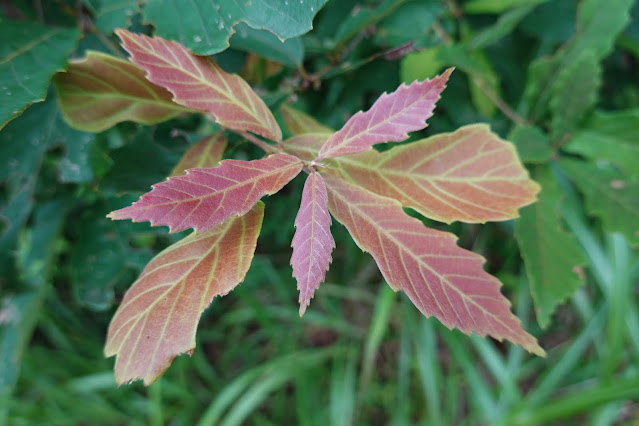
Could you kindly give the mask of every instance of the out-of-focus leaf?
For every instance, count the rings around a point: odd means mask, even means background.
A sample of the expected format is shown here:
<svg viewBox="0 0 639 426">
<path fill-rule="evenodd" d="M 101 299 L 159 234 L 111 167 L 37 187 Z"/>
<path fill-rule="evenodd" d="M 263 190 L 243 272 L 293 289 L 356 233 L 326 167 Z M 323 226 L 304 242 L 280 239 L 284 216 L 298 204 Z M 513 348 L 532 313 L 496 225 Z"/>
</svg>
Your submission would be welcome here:
<svg viewBox="0 0 639 426">
<path fill-rule="evenodd" d="M 332 134 L 328 133 L 307 133 L 305 134 L 301 134 L 288 139 L 284 143 L 285 151 L 290 154 L 296 156 L 305 161 L 311 161 L 316 158 L 321 148 Z"/>
<path fill-rule="evenodd" d="M 153 190 L 141 197 L 139 201 L 125 208 L 112 212 L 107 216 L 114 220 L 131 219 L 135 221 L 150 221 L 153 226 L 168 225 L 172 233 L 192 228 L 197 232 L 204 232 L 234 215 L 244 215 L 265 195 L 270 195 L 277 192 L 301 171 L 303 164 L 298 158 L 285 154 L 274 154 L 264 159 L 251 161 L 223 160 L 217 168 L 189 169 L 186 175 L 169 178 L 167 181 L 154 185 Z"/>
<path fill-rule="evenodd" d="M 415 0 L 404 2 L 388 16 L 381 21 L 376 27 L 374 37 L 377 45 L 395 47 L 400 46 L 406 43 L 412 42 L 416 45 L 423 45 L 428 38 L 428 34 L 432 32 L 432 25 L 444 11 L 444 4 L 437 2 Z M 435 70 L 435 72 L 428 74 L 420 80 L 433 76 L 439 70 Z M 412 82 L 412 80 L 404 82 Z"/>
<path fill-rule="evenodd" d="M 341 170 L 345 178 L 377 194 L 398 200 L 403 205 L 414 209 L 429 218 L 449 223 L 456 220 L 473 223 L 491 221 L 507 220 L 518 216 L 518 209 L 534 201 L 540 187 L 529 178 L 526 169 L 522 166 L 512 145 L 491 132 L 487 125 L 478 124 L 463 127 L 452 133 L 439 134 L 429 138 L 395 147 L 382 153 L 373 150 L 336 159 L 336 164 Z"/>
<path fill-rule="evenodd" d="M 509 138 L 515 145 L 521 159 L 524 163 L 546 163 L 550 158 L 553 152 L 549 137 L 538 127 L 530 125 L 516 127 L 510 135 Z"/>
<path fill-rule="evenodd" d="M 93 12 L 93 22 L 98 29 L 104 33 L 109 34 L 116 28 L 128 28 L 131 24 L 132 17 L 139 12 L 139 4 L 143 2 L 142 0 L 90 0 Z"/>
<path fill-rule="evenodd" d="M 216 167 L 221 160 L 227 144 L 227 140 L 223 131 L 221 131 L 203 138 L 189 149 L 182 157 L 180 161 L 174 168 L 169 176 L 176 176 L 183 175 L 187 169 L 196 168 L 211 168 Z"/>
<path fill-rule="evenodd" d="M 563 230 L 560 222 L 559 207 L 562 195 L 561 190 L 548 165 L 536 167 L 534 177 L 543 186 L 538 202 L 521 210 L 521 218 L 515 222 L 515 233 L 525 265 L 537 314 L 537 320 L 541 327 L 547 327 L 557 306 L 574 293 L 578 286 L 584 282 L 581 268 L 587 261 L 575 238 Z"/>
<path fill-rule="evenodd" d="M 146 124 L 153 124 L 167 120 L 189 110 L 173 102 L 171 92 L 148 81 L 145 77 L 145 71 L 128 61 L 94 51 L 88 51 L 85 58 L 69 62 L 68 71 L 55 75 L 54 82 L 63 114 L 69 124 L 78 129 L 93 132 L 100 132 L 120 122 L 128 120 Z"/>
<path fill-rule="evenodd" d="M 577 186 L 584 194 L 586 201 L 586 208 L 589 213 L 601 217 L 604 227 L 613 232 L 622 232 L 634 247 L 639 244 L 639 181 L 631 179 L 630 177 L 611 169 L 601 168 L 583 162 L 565 159 L 561 161 L 560 165 L 573 180 Z"/>
<path fill-rule="evenodd" d="M 476 13 L 480 14 L 489 13 L 498 14 L 519 6 L 534 5 L 546 2 L 549 0 L 471 0 L 464 3 L 463 8 L 466 13 Z"/>
<path fill-rule="evenodd" d="M 584 130 L 579 130 L 563 148 L 569 152 L 582 155 L 594 161 L 609 161 L 622 169 L 627 174 L 639 180 L 639 139 L 636 134 L 639 127 L 639 109 L 631 110 L 611 113 L 599 112 L 589 119 Z"/>
<path fill-rule="evenodd" d="M 426 228 L 420 221 L 407 215 L 398 202 L 375 194 L 337 178 L 326 176 L 330 212 L 336 220 L 343 224 L 361 249 L 371 253 L 387 282 L 395 291 L 403 290 L 419 310 L 428 317 L 433 315 L 449 328 L 457 328 L 467 334 L 474 333 L 480 336 L 488 334 L 497 339 L 505 339 L 522 346 L 530 352 L 543 356 L 544 352 L 535 339 L 521 328 L 519 319 L 510 312 L 508 300 L 499 292 L 500 282 L 482 269 L 484 258 L 460 248 L 455 243 L 456 237 L 452 234 Z"/>
<path fill-rule="evenodd" d="M 408 84 L 416 80 L 424 80 L 431 77 L 437 73 L 444 65 L 438 58 L 439 50 L 437 46 L 417 52 L 412 52 L 403 57 L 401 61 L 400 76 L 401 81 Z"/>
<path fill-rule="evenodd" d="M 266 30 L 260 30 L 254 29 L 243 23 L 238 23 L 235 28 L 235 33 L 230 40 L 230 45 L 232 48 L 255 53 L 262 57 L 278 62 L 291 67 L 299 67 L 304 57 L 304 47 L 300 38 L 294 38 L 282 41 L 273 33 Z"/>
<path fill-rule="evenodd" d="M 56 71 L 64 69 L 67 57 L 74 48 L 80 32 L 76 29 L 51 28 L 43 26 L 34 22 L 26 23 L 8 20 L 4 20 L 0 26 L 0 130 L 10 120 L 16 117 L 30 104 L 44 100 L 51 75 Z"/>
<path fill-rule="evenodd" d="M 343 127 L 329 138 L 318 154 L 317 160 L 351 154 L 368 150 L 375 144 L 393 141 L 402 141 L 408 138 L 408 133 L 427 127 L 426 120 L 432 116 L 435 105 L 439 98 L 453 69 L 449 69 L 440 75 L 422 82 L 415 82 L 408 86 L 402 85 L 395 91 L 390 94 L 385 93 L 380 96 L 369 110 L 365 112 L 360 111 L 351 117 Z"/>
<path fill-rule="evenodd" d="M 550 106 L 552 117 L 551 127 L 553 136 L 559 138 L 574 129 L 586 112 L 593 106 L 597 99 L 597 94 L 601 78 L 601 67 L 592 54 L 586 53 L 561 70 L 554 85 Z"/>
<path fill-rule="evenodd" d="M 260 202 L 243 216 L 233 217 L 203 233 L 194 233 L 167 248 L 152 260 L 126 294 L 109 327 L 105 351 L 106 356 L 116 355 L 115 375 L 118 385 L 142 378 L 146 386 L 153 382 L 165 371 L 176 356 L 183 353 L 192 353 L 196 346 L 195 335 L 200 316 L 217 295 L 224 296 L 243 280 L 252 261 L 263 217 L 264 204 Z"/>
<path fill-rule="evenodd" d="M 3 227 L 0 231 L 0 288 L 10 283 L 15 275 L 15 247 L 17 243 L 19 232 L 28 219 L 31 211 L 35 203 L 33 199 L 33 194 L 35 183 L 35 177 L 34 177 L 23 182 L 13 190 L 5 205 L 1 206 L 0 213 L 0 219 L 3 223 Z"/>
<path fill-rule="evenodd" d="M 307 178 L 302 195 L 301 205 L 295 220 L 296 231 L 292 243 L 293 251 L 291 262 L 293 269 L 293 275 L 297 280 L 297 285 L 299 292 L 300 316 L 303 315 L 315 291 L 324 280 L 325 274 L 329 267 L 331 260 L 331 253 L 335 245 L 330 229 L 331 221 L 327 206 L 327 193 L 325 183 L 319 173 L 312 171 Z"/>
<path fill-rule="evenodd" d="M 145 70 L 150 81 L 166 88 L 173 93 L 175 102 L 187 107 L 211 113 L 220 125 L 239 130 L 248 130 L 270 139 L 278 141 L 282 139 L 281 131 L 271 112 L 262 100 L 241 77 L 224 72 L 211 58 L 195 55 L 179 44 L 158 37 L 152 38 L 142 35 L 137 35 L 124 30 L 115 31 L 121 39 L 124 47 L 131 55 L 131 61 Z"/>
<path fill-rule="evenodd" d="M 334 133 L 334 130 L 318 122 L 310 116 L 288 105 L 285 104 L 280 107 L 280 111 L 286 127 L 292 134 L 299 135 L 309 133 L 326 133 L 330 134 Z"/>
<path fill-rule="evenodd" d="M 527 15 L 517 27 L 527 34 L 542 40 L 554 43 L 564 42 L 569 39 L 575 30 L 577 3 L 570 1 L 549 1 L 538 5 L 534 10 L 534 13 Z"/>
<path fill-rule="evenodd" d="M 343 20 L 335 32 L 334 41 L 337 48 L 343 45 L 360 32 L 384 18 L 388 16 L 400 6 L 408 0 L 385 0 L 380 4 L 375 6 L 371 6 L 359 4 L 356 5 L 346 19 Z"/>
<path fill-rule="evenodd" d="M 532 12 L 535 6 L 534 4 L 529 4 L 515 8 L 499 16 L 498 20 L 491 26 L 473 35 L 472 39 L 468 44 L 469 49 L 480 49 L 490 45 L 512 32 L 520 21 L 525 17 Z"/>
<path fill-rule="evenodd" d="M 154 24 L 158 36 L 180 42 L 196 54 L 208 55 L 222 51 L 229 46 L 229 37 L 233 34 L 235 25 L 240 22 L 244 22 L 254 29 L 270 31 L 282 40 L 302 35 L 311 29 L 314 16 L 326 2 L 326 0 L 306 0 L 302 1 L 284 0 L 256 1 L 246 2 L 226 1 L 194 0 L 186 4 L 180 4 L 167 0 L 155 0 L 147 3 L 144 9 L 144 18 Z"/>
</svg>

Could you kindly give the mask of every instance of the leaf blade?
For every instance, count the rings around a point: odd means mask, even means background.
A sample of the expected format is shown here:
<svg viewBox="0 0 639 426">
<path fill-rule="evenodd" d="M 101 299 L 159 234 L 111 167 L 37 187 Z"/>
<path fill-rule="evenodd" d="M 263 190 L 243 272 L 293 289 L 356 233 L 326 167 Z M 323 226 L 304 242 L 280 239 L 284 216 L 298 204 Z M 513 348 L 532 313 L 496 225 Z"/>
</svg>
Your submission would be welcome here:
<svg viewBox="0 0 639 426">
<path fill-rule="evenodd" d="M 146 79 L 144 70 L 128 61 L 95 51 L 87 51 L 85 59 L 70 61 L 66 72 L 57 74 L 54 78 L 54 83 L 65 120 L 73 127 L 85 131 L 100 132 L 120 122 L 131 121 L 149 125 L 165 121 L 189 110 L 173 102 L 171 93 L 164 88 L 156 85 Z"/>
<path fill-rule="evenodd" d="M 522 346 L 530 352 L 543 356 L 544 352 L 533 337 L 523 330 L 518 319 L 510 312 L 508 300 L 499 292 L 500 282 L 482 269 L 484 259 L 480 256 L 462 249 L 455 244 L 456 237 L 451 234 L 426 228 L 420 221 L 405 214 L 398 202 L 375 194 L 332 176 L 325 176 L 329 200 L 328 205 L 332 216 L 345 226 L 360 248 L 371 253 L 389 285 L 395 290 L 403 290 L 419 310 L 427 317 L 433 315 L 449 328 L 454 327 L 467 334 L 472 332 L 481 336 L 488 334 L 500 340 L 505 339 Z M 465 313 L 458 309 L 456 305 L 465 307 Z"/>
<path fill-rule="evenodd" d="M 367 112 L 359 112 L 349 119 L 343 127 L 329 138 L 320 151 L 317 160 L 351 154 L 368 150 L 376 143 L 405 140 L 410 132 L 423 129 L 428 125 L 424 122 L 431 117 L 436 103 L 440 96 L 453 69 L 449 69 L 432 79 L 421 82 L 415 82 L 408 86 L 402 84 L 397 90 L 390 94 L 383 93 Z"/>
<path fill-rule="evenodd" d="M 122 41 L 123 47 L 130 53 L 132 62 L 145 70 L 150 81 L 169 90 L 174 96 L 174 102 L 187 107 L 211 113 L 220 125 L 237 130 L 247 130 L 276 141 L 281 141 L 282 137 L 281 131 L 271 112 L 263 101 L 240 76 L 224 72 L 211 58 L 195 55 L 179 43 L 157 37 L 151 38 L 144 35 L 134 34 L 119 28 L 116 33 Z"/>
<path fill-rule="evenodd" d="M 223 160 L 217 168 L 189 169 L 186 175 L 174 177 L 153 186 L 153 190 L 143 195 L 140 200 L 130 206 L 110 213 L 107 217 L 114 220 L 131 219 L 135 221 L 150 221 L 153 226 L 166 225 L 170 227 L 171 232 L 178 232 L 192 227 L 197 232 L 204 232 L 224 221 L 233 215 L 242 215 L 248 212 L 262 196 L 272 194 L 278 191 L 299 173 L 303 163 L 296 157 L 284 154 L 274 154 L 267 158 L 253 161 Z"/>
<path fill-rule="evenodd" d="M 203 138 L 185 152 L 179 162 L 171 172 L 170 176 L 178 176 L 183 174 L 187 169 L 196 168 L 215 168 L 221 160 L 227 145 L 227 140 L 223 131 L 210 135 Z"/>
<path fill-rule="evenodd" d="M 330 254 L 336 245 L 330 231 L 331 221 L 327 206 L 328 197 L 325 184 L 320 174 L 313 170 L 309 175 L 305 183 L 302 195 L 301 205 L 295 220 L 296 231 L 292 241 L 293 252 L 290 263 L 293 267 L 293 275 L 297 280 L 297 286 L 299 291 L 300 317 L 303 315 L 315 291 L 323 281 L 332 259 Z"/>
<path fill-rule="evenodd" d="M 191 353 L 195 348 L 195 335 L 200 316 L 216 295 L 225 295 L 243 280 L 253 257 L 263 217 L 263 203 L 259 203 L 244 216 L 233 218 L 201 234 L 194 233 L 164 250 L 150 262 L 126 294 L 109 327 L 105 351 L 107 357 L 116 355 L 115 373 L 118 384 L 128 383 L 141 377 L 148 386 L 165 371 L 176 356 L 182 353 Z"/>
<path fill-rule="evenodd" d="M 512 145 L 491 132 L 487 124 L 467 125 L 451 133 L 443 133 L 421 140 L 395 147 L 382 153 L 373 150 L 336 159 L 336 163 L 349 180 L 379 195 L 395 199 L 425 216 L 443 222 L 461 221 L 471 223 L 506 220 L 518 217 L 518 208 L 533 202 L 539 189 L 538 185 L 529 178 L 526 169 L 522 166 Z"/>
</svg>

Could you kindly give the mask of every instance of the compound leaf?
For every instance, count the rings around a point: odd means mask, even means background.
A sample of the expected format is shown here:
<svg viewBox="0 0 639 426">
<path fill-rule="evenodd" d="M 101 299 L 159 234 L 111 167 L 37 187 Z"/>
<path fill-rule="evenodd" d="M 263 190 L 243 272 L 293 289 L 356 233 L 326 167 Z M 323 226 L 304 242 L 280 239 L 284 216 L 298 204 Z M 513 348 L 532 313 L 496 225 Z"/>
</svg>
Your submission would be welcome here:
<svg viewBox="0 0 639 426">
<path fill-rule="evenodd" d="M 192 228 L 197 232 L 204 232 L 221 223 L 233 215 L 242 215 L 248 212 L 262 196 L 276 193 L 301 171 L 302 163 L 298 158 L 285 154 L 274 154 L 264 159 L 249 161 L 223 160 L 217 168 L 198 168 L 188 170 L 186 175 L 171 177 L 166 181 L 153 186 L 153 190 L 143 195 L 140 200 L 127 207 L 110 213 L 108 217 L 115 220 L 130 219 L 134 221 L 150 221 L 152 225 L 168 225 L 171 232 L 177 232 Z"/>
<path fill-rule="evenodd" d="M 175 102 L 190 108 L 211 113 L 220 125 L 237 130 L 248 130 L 272 140 L 282 141 L 281 131 L 271 112 L 263 101 L 240 76 L 224 72 L 211 58 L 195 55 L 178 43 L 157 37 L 152 38 L 131 33 L 125 30 L 119 29 L 115 31 L 122 41 L 122 45 L 131 55 L 131 61 L 145 70 L 150 81 L 167 89 L 173 93 Z"/>
<path fill-rule="evenodd" d="M 551 317 L 557 306 L 574 293 L 583 280 L 579 275 L 580 267 L 585 264 L 585 257 L 574 236 L 561 229 L 559 210 L 562 194 L 561 190 L 548 165 L 536 167 L 535 178 L 542 184 L 542 190 L 537 203 L 522 209 L 520 218 L 515 224 L 515 233 L 525 265 L 536 310 L 536 314 L 539 325 L 544 328 L 549 325 Z"/>
<path fill-rule="evenodd" d="M 77 129 L 93 132 L 99 132 L 123 121 L 133 121 L 145 124 L 153 124 L 168 120 L 188 110 L 172 101 L 172 94 L 164 88 L 153 84 L 145 78 L 145 71 L 128 61 L 94 51 L 87 51 L 86 57 L 80 60 L 70 61 L 68 70 L 55 76 L 54 81 L 62 111 L 67 122 Z"/>
<path fill-rule="evenodd" d="M 180 42 L 197 54 L 208 55 L 222 51 L 229 46 L 229 37 L 237 30 L 233 27 L 239 22 L 245 22 L 254 29 L 265 29 L 275 34 L 282 40 L 302 35 L 312 29 L 312 19 L 327 1 L 325 0 L 308 0 L 298 1 L 288 0 L 226 1 L 192 0 L 187 5 L 166 0 L 155 0 L 147 3 L 144 9 L 145 18 L 153 23 L 157 30 L 157 35 Z"/>
<path fill-rule="evenodd" d="M 377 194 L 398 200 L 405 206 L 413 208 L 429 218 L 449 223 L 457 220 L 471 223 L 506 220 L 517 217 L 519 208 L 533 202 L 539 189 L 538 185 L 530 179 L 526 170 L 520 163 L 513 145 L 501 139 L 484 124 L 476 124 L 463 127 L 452 133 L 443 133 L 418 141 L 395 147 L 382 153 L 372 150 L 334 160 L 341 168 L 342 173 L 351 181 Z"/>
<path fill-rule="evenodd" d="M 183 174 L 187 169 L 196 168 L 211 168 L 216 167 L 221 160 L 227 144 L 227 140 L 223 131 L 221 131 L 203 138 L 185 152 L 179 162 L 174 168 L 169 176 L 178 176 Z"/>
<path fill-rule="evenodd" d="M 328 207 L 334 218 L 345 226 L 360 248 L 371 253 L 387 282 L 396 291 L 403 290 L 419 310 L 428 317 L 433 315 L 449 328 L 455 327 L 467 334 L 474 333 L 480 336 L 490 335 L 499 340 L 506 339 L 523 347 L 530 352 L 543 356 L 544 352 L 533 337 L 523 330 L 519 320 L 509 309 L 509 301 L 499 292 L 500 282 L 482 269 L 484 259 L 478 255 L 460 248 L 455 243 L 456 237 L 452 234 L 426 228 L 420 221 L 407 215 L 397 201 L 376 194 L 332 176 L 325 177 L 328 190 Z"/>
<path fill-rule="evenodd" d="M 78 29 L 50 28 L 30 21 L 28 25 L 22 22 L 7 20 L 3 20 L 0 28 L 0 130 L 10 120 L 16 117 L 31 103 L 42 101 L 45 97 L 50 77 L 55 71 L 64 69 L 67 56 L 74 48 L 79 35 Z"/>
<path fill-rule="evenodd" d="M 284 147 L 286 152 L 292 155 L 294 155 L 305 161 L 311 161 L 316 158 L 319 151 L 329 137 L 330 137 L 330 133 L 305 133 L 290 138 L 284 141 Z"/>
<path fill-rule="evenodd" d="M 234 217 L 202 233 L 194 233 L 164 250 L 151 261 L 125 295 L 109 326 L 105 352 L 106 357 L 116 355 L 115 374 L 117 383 L 121 384 L 142 378 L 146 386 L 153 382 L 165 371 L 176 356 L 182 353 L 192 353 L 196 345 L 195 335 L 200 316 L 216 295 L 225 295 L 243 280 L 253 257 L 262 222 L 264 205 L 260 202 L 244 216 Z"/>
<path fill-rule="evenodd" d="M 570 160 L 561 160 L 560 165 L 572 179 L 585 196 L 586 208 L 589 213 L 601 217 L 604 227 L 610 231 L 623 233 L 633 246 L 639 245 L 639 195 L 639 182 L 615 170 L 599 167 L 585 162 Z"/>
<path fill-rule="evenodd" d="M 297 280 L 297 286 L 300 293 L 299 299 L 300 307 L 300 316 L 303 315 L 315 291 L 324 280 L 325 274 L 329 267 L 331 260 L 331 252 L 336 245 L 330 231 L 331 220 L 327 207 L 327 192 L 325 184 L 321 175 L 313 170 L 307 178 L 302 195 L 301 205 L 295 220 L 296 231 L 292 241 L 293 253 L 291 260 L 293 268 L 293 275 Z"/>
<path fill-rule="evenodd" d="M 350 118 L 344 126 L 330 137 L 320 151 L 317 160 L 351 154 L 368 150 L 375 144 L 394 141 L 402 141 L 408 138 L 407 133 L 425 128 L 427 119 L 432 116 L 435 105 L 439 98 L 453 69 L 451 68 L 440 75 L 422 82 L 417 81 L 407 86 L 403 84 L 391 94 L 383 93 L 366 113 L 361 111 Z"/>
</svg>

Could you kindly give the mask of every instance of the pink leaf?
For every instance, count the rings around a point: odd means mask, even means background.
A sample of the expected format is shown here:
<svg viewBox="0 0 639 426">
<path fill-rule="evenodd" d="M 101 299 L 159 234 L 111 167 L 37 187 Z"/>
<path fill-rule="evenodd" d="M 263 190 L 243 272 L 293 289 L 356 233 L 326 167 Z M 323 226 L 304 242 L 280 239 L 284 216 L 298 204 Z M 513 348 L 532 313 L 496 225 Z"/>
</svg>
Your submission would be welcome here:
<svg viewBox="0 0 639 426">
<path fill-rule="evenodd" d="M 303 315 L 315 291 L 323 281 L 331 260 L 331 252 L 336 245 L 330 231 L 331 220 L 327 207 L 327 196 L 326 187 L 321 175 L 313 170 L 307 178 L 303 191 L 301 205 L 295 220 L 296 231 L 292 242 L 293 250 L 291 261 L 294 276 L 297 280 L 299 292 L 300 316 Z"/>
<path fill-rule="evenodd" d="M 181 44 L 160 38 L 134 34 L 119 28 L 116 32 L 121 39 L 123 47 L 131 54 L 131 61 L 147 72 L 150 81 L 169 90 L 174 96 L 174 102 L 195 109 L 211 113 L 219 124 L 232 129 L 251 131 L 272 140 L 281 141 L 282 137 L 281 131 L 271 112 L 262 100 L 240 76 L 226 73 L 209 57 L 195 55 Z"/>
<path fill-rule="evenodd" d="M 409 132 L 420 130 L 426 127 L 426 120 L 432 116 L 435 105 L 445 87 L 453 68 L 449 68 L 442 74 L 432 79 L 421 82 L 416 81 L 409 85 L 401 85 L 397 90 L 390 94 L 383 93 L 367 112 L 358 112 L 337 132 L 330 137 L 320 151 L 316 161 L 369 150 L 374 144 L 393 141 L 397 142 L 407 139 Z"/>
<path fill-rule="evenodd" d="M 419 220 L 406 215 L 399 202 L 373 193 L 335 177 L 325 176 L 328 192 L 328 207 L 334 218 L 345 226 L 360 248 L 371 253 L 388 284 L 395 290 L 403 290 L 419 310 L 426 316 L 435 316 L 448 328 L 457 328 L 467 334 L 472 332 L 480 336 L 488 334 L 497 339 L 507 339 L 533 353 L 543 356 L 544 352 L 533 337 L 522 329 L 519 319 L 511 313 L 508 300 L 499 292 L 500 282 L 482 269 L 484 260 L 481 256 L 460 248 L 455 243 L 456 237 L 451 234 L 427 228 Z"/>
<path fill-rule="evenodd" d="M 232 215 L 242 215 L 248 212 L 260 198 L 277 192 L 300 172 L 303 164 L 298 158 L 284 154 L 276 154 L 264 159 L 251 161 L 223 160 L 217 168 L 197 168 L 188 170 L 186 175 L 170 178 L 166 181 L 153 186 L 153 190 L 142 196 L 140 200 L 130 206 L 110 213 L 108 217 L 115 220 L 128 219 L 135 221 L 149 221 L 154 225 L 169 225 L 171 232 L 178 232 L 192 227 L 198 232 L 203 232 L 224 221 Z"/>
</svg>

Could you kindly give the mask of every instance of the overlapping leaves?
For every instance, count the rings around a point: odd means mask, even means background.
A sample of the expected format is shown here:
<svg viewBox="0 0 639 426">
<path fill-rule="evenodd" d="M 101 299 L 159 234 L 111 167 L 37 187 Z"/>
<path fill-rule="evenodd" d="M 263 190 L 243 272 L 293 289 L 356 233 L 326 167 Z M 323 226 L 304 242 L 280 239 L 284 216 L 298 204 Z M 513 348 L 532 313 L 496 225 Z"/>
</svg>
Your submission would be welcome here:
<svg viewBox="0 0 639 426">
<path fill-rule="evenodd" d="M 410 132 L 425 128 L 452 70 L 428 80 L 400 86 L 395 92 L 382 95 L 367 112 L 356 113 L 337 133 L 289 106 L 282 109 L 283 120 L 294 136 L 278 145 L 264 148 L 277 153 L 253 161 L 225 160 L 218 163 L 226 142 L 222 133 L 206 138 L 189 150 L 168 180 L 157 184 L 135 204 L 110 213 L 112 219 L 130 219 L 168 226 L 172 232 L 192 228 L 197 232 L 154 258 L 126 296 L 111 325 L 106 355 L 118 355 L 116 374 L 120 383 L 142 377 L 147 384 L 157 378 L 176 355 L 193 349 L 196 320 L 215 294 L 224 294 L 240 282 L 250 262 L 261 221 L 261 196 L 276 193 L 303 169 L 308 173 L 296 219 L 291 262 L 300 293 L 300 314 L 304 313 L 329 268 L 335 243 L 330 231 L 331 215 L 345 226 L 362 250 L 370 252 L 391 288 L 404 291 L 423 314 L 436 317 L 447 327 L 508 340 L 538 355 L 544 354 L 534 338 L 523 330 L 500 291 L 500 282 L 482 269 L 483 258 L 456 246 L 454 235 L 432 230 L 402 211 L 407 206 L 435 220 L 477 222 L 515 218 L 519 208 L 534 201 L 539 188 L 528 176 L 511 145 L 491 132 L 486 125 L 473 125 L 380 152 L 372 148 L 374 144 L 405 140 Z M 248 130 L 280 143 L 281 133 L 270 111 L 242 79 L 225 73 L 209 58 L 197 57 L 175 42 L 118 31 L 132 61 L 146 71 L 150 81 L 171 91 L 177 104 L 209 112 L 222 126 L 241 133 Z"/>
</svg>

